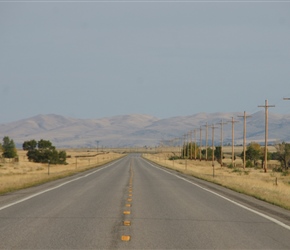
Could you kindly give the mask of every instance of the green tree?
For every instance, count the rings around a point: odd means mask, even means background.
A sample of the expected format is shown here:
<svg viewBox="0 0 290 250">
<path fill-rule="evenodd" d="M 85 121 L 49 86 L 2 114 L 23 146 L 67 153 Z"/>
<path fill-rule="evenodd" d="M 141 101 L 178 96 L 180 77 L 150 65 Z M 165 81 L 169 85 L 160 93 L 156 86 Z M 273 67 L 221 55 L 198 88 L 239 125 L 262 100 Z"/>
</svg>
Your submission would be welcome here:
<svg viewBox="0 0 290 250">
<path fill-rule="evenodd" d="M 53 147 L 51 142 L 50 141 L 41 139 L 42 140 L 38 141 L 38 148 L 40 149 L 44 149 L 42 150 L 47 149 L 51 149 L 56 147 Z"/>
<path fill-rule="evenodd" d="M 212 149 L 213 148 L 209 147 L 207 149 L 207 160 L 212 160 Z M 201 150 L 202 156 L 205 157 L 206 155 L 206 149 L 202 149 L 204 150 Z M 214 149 L 214 153 L 215 155 L 215 151 Z"/>
<path fill-rule="evenodd" d="M 221 146 L 216 146 L 214 152 L 214 156 L 216 160 L 217 158 L 217 160 L 220 164 L 221 160 Z"/>
<path fill-rule="evenodd" d="M 52 164 L 66 164 L 66 152 L 64 151 L 57 151 L 50 141 L 41 139 L 41 140 L 37 142 L 34 140 L 29 141 L 25 141 L 23 144 L 23 149 L 28 151 L 27 154 L 29 161 L 37 162 L 42 163 L 47 163 L 48 161 Z"/>
<path fill-rule="evenodd" d="M 36 149 L 37 145 L 37 144 L 36 140 L 31 140 L 29 141 L 25 141 L 22 146 L 23 150 L 28 151 L 28 150 L 32 150 Z"/>
<path fill-rule="evenodd" d="M 66 156 L 66 151 L 60 151 L 58 152 L 58 156 L 59 160 L 58 158 L 59 164 L 65 164 L 66 163 L 66 159 L 67 155 Z"/>
<path fill-rule="evenodd" d="M 257 161 L 261 159 L 262 155 L 263 157 L 262 150 L 260 144 L 253 142 L 251 142 L 248 146 L 246 152 L 246 160 L 252 161 L 255 167 L 257 165 Z M 241 155 L 242 160 L 244 155 L 244 150 Z"/>
<path fill-rule="evenodd" d="M 194 159 L 195 155 L 196 155 L 198 159 L 199 155 L 199 147 L 194 143 L 188 143 L 184 145 L 182 151 L 182 157 L 185 158 L 190 158 Z"/>
<path fill-rule="evenodd" d="M 289 167 L 290 163 L 290 144 L 288 143 L 283 142 L 279 144 L 274 145 L 277 151 L 277 153 L 275 155 L 280 162 L 283 169 L 284 168 L 286 171 Z"/>
<path fill-rule="evenodd" d="M 15 158 L 17 156 L 17 152 L 14 141 L 7 136 L 6 135 L 3 139 L 2 149 L 3 153 L 2 151 L 2 156 L 5 158 Z"/>
</svg>

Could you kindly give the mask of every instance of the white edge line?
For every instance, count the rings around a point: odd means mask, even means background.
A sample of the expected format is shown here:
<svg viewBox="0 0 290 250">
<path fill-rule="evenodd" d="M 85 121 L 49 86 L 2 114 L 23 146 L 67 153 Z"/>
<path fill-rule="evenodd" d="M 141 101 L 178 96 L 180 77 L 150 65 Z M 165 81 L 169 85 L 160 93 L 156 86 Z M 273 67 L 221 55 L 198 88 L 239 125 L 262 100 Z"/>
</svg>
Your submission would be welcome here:
<svg viewBox="0 0 290 250">
<path fill-rule="evenodd" d="M 262 213 L 250 208 L 245 206 L 226 197 L 208 189 L 201 186 L 195 183 L 177 175 L 170 172 L 159 167 L 155 166 L 151 163 L 143 158 L 148 164 L 155 168 L 165 172 L 176 177 L 185 181 L 202 189 L 228 201 L 236 205 L 249 211 L 258 215 L 271 221 L 288 230 L 290 230 L 290 226 L 274 218 Z"/>
<path fill-rule="evenodd" d="M 0 211 L 12 206 L 20 203 L 42 194 L 53 190 L 61 187 L 65 185 L 78 180 L 89 176 L 97 172 L 107 168 L 120 161 L 121 159 L 118 160 L 106 166 L 100 168 L 83 176 L 78 177 L 74 179 L 63 183 L 59 185 L 45 190 L 34 194 L 27 197 L 19 200 L 15 202 L 7 204 L 7 205 L 0 207 Z"/>
</svg>

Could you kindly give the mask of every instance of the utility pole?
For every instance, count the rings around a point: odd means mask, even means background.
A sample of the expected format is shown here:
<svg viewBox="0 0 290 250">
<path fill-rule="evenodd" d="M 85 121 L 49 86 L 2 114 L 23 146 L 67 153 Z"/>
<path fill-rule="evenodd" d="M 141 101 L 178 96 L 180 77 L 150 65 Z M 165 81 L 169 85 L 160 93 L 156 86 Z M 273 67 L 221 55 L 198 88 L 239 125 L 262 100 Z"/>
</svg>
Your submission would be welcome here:
<svg viewBox="0 0 290 250">
<path fill-rule="evenodd" d="M 232 166 L 234 167 L 235 162 L 234 149 L 234 143 L 235 145 L 234 138 L 234 124 L 239 121 L 235 121 L 234 118 L 233 116 L 231 121 L 232 125 Z"/>
<path fill-rule="evenodd" d="M 48 160 L 48 176 L 50 173 L 50 160 Z"/>
<path fill-rule="evenodd" d="M 201 147 L 202 149 L 202 126 L 200 126 L 200 161 L 202 160 L 202 152 L 201 151 L 202 151 Z"/>
<path fill-rule="evenodd" d="M 195 147 L 194 158 L 196 162 L 197 156 L 197 152 L 196 151 L 197 147 L 196 149 L 197 145 L 197 137 L 196 133 L 197 129 L 194 129 L 194 135 Z"/>
<path fill-rule="evenodd" d="M 221 168 L 223 165 L 223 125 L 226 124 L 227 124 L 227 122 L 223 122 L 223 118 L 220 123 L 217 123 L 221 125 L 221 150 L 220 154 L 221 152 L 220 158 L 221 156 L 221 163 L 220 161 Z"/>
<path fill-rule="evenodd" d="M 190 140 L 189 136 L 189 132 L 186 134 L 187 138 L 187 143 L 186 147 L 187 151 L 187 157 L 189 160 L 189 138 Z"/>
<path fill-rule="evenodd" d="M 283 100 L 290 100 L 290 98 L 283 98 Z"/>
<path fill-rule="evenodd" d="M 207 122 L 206 121 L 206 125 L 204 125 L 206 128 L 206 136 L 205 140 L 206 138 L 205 142 L 206 140 L 205 144 L 206 142 L 205 147 L 205 159 L 207 162 L 208 158 L 208 154 L 207 150 L 208 146 L 208 127 L 209 127 Z"/>
<path fill-rule="evenodd" d="M 188 152 L 188 133 L 186 133 L 185 136 L 185 148 L 186 152 L 185 161 L 185 170 L 187 170 L 187 166 Z"/>
<path fill-rule="evenodd" d="M 192 161 L 192 131 L 188 132 L 190 133 L 190 158 Z"/>
<path fill-rule="evenodd" d="M 186 147 L 185 149 L 186 143 L 186 134 L 184 134 L 183 137 L 184 138 L 183 140 L 183 144 L 182 155 L 184 159 L 185 157 L 185 151 Z"/>
<path fill-rule="evenodd" d="M 182 158 L 182 137 L 179 137 L 178 140 L 178 147 L 180 154 L 180 158 Z"/>
<path fill-rule="evenodd" d="M 212 129 L 212 161 L 213 173 L 213 178 L 214 176 L 214 172 L 215 174 L 214 169 L 214 129 L 216 128 L 213 123 L 211 127 Z"/>
<path fill-rule="evenodd" d="M 275 105 L 268 105 L 268 100 L 265 100 L 265 105 L 260 105 L 257 107 L 261 107 L 265 108 L 265 139 L 264 156 L 264 172 L 267 172 L 267 152 L 268 144 L 267 146 L 268 142 L 268 108 L 273 107 L 275 107 Z"/>
<path fill-rule="evenodd" d="M 246 163 L 246 118 L 251 117 L 253 116 L 246 115 L 246 111 L 244 111 L 244 115 L 242 116 L 237 116 L 239 117 L 243 117 L 244 124 L 243 127 L 243 169 L 245 169 Z"/>
</svg>

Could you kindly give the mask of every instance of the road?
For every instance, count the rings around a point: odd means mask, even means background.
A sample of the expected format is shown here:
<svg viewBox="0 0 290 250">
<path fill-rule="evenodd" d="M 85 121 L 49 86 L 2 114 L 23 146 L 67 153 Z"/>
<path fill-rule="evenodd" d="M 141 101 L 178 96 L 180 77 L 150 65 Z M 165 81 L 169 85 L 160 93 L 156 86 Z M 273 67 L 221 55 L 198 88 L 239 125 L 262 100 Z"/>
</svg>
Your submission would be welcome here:
<svg viewBox="0 0 290 250">
<path fill-rule="evenodd" d="M 122 159 L 99 168 L 68 178 L 6 195 L 0 197 L 0 249 L 290 249 L 290 213 L 281 209 L 242 195 L 236 194 L 221 187 L 188 177 L 172 171 L 161 168 L 143 159 L 137 154 L 132 154 Z"/>
</svg>

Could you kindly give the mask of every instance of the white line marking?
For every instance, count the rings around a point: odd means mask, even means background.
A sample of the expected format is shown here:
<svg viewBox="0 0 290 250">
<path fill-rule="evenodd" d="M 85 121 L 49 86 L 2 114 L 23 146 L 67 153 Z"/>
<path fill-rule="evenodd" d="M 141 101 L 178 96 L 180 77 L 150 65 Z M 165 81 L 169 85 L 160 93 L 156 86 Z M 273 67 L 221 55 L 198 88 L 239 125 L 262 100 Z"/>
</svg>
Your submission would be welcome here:
<svg viewBox="0 0 290 250">
<path fill-rule="evenodd" d="M 288 230 L 290 230 L 290 226 L 278 220 L 267 215 L 250 208 L 243 205 L 228 198 L 215 192 L 201 186 L 191 181 L 172 173 L 164 169 L 155 166 L 148 161 L 144 159 L 143 160 L 145 161 L 150 165 L 155 168 L 165 172 L 176 177 L 185 181 L 202 189 L 228 201 L 234 204 L 251 212 L 256 214 L 273 222 L 283 227 Z"/>
<path fill-rule="evenodd" d="M 121 160 L 124 158 L 120 159 L 115 162 L 108 165 L 104 167 L 102 167 L 94 171 L 83 176 L 78 177 L 74 179 L 63 183 L 59 185 L 45 190 L 34 194 L 27 197 L 19 200 L 15 202 L 8 204 L 4 206 L 0 207 L 0 211 L 17 204 L 25 201 L 42 194 L 53 190 L 61 187 L 65 185 L 83 178 L 85 178 L 97 172 L 107 168 L 117 163 Z"/>
</svg>

